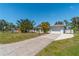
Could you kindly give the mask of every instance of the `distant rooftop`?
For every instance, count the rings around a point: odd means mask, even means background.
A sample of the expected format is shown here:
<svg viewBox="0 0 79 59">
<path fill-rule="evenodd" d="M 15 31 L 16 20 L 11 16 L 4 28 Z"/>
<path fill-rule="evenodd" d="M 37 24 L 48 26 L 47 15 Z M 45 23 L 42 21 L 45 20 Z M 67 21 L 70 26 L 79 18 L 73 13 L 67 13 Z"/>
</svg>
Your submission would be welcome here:
<svg viewBox="0 0 79 59">
<path fill-rule="evenodd" d="M 58 24 L 56 25 L 50 25 L 53 26 L 65 26 L 62 24 L 63 25 Z"/>
</svg>

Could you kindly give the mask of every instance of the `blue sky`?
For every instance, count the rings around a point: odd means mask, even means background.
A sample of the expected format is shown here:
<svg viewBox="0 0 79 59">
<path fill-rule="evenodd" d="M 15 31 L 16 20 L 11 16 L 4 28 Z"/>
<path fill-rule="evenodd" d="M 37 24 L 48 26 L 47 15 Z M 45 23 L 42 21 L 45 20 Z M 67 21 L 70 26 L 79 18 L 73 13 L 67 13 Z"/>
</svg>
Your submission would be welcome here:
<svg viewBox="0 0 79 59">
<path fill-rule="evenodd" d="M 67 4 L 62 3 L 64 4 L 60 3 L 61 4 L 57 3 L 58 4 L 54 3 L 50 3 L 52 4 L 46 3 L 47 4 L 44 3 L 40 4 L 42 3 L 37 4 L 39 3 L 34 4 L 36 3 L 28 3 L 30 4 L 26 3 L 25 4 L 23 3 L 16 4 L 18 3 L 14 4 L 10 3 L 5 4 L 7 3 L 2 4 L 4 3 L 0 4 L 0 19 L 4 19 L 10 22 L 12 22 L 16 24 L 17 20 L 22 19 L 26 19 L 27 18 L 31 20 L 35 20 L 36 24 L 36 25 L 41 23 L 42 21 L 46 21 L 50 22 L 51 25 L 55 23 L 57 21 L 61 21 L 66 20 L 70 21 L 71 18 L 75 16 L 79 16 L 79 4 L 75 3 L 77 4 L 71 4 L 65 3 Z"/>
</svg>

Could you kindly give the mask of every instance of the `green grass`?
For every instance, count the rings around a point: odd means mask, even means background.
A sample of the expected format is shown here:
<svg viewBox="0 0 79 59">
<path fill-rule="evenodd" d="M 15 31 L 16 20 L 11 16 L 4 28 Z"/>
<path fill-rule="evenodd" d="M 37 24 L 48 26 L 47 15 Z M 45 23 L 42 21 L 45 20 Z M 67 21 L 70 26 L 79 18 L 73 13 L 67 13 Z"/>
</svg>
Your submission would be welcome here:
<svg viewBox="0 0 79 59">
<path fill-rule="evenodd" d="M 39 56 L 79 56 L 79 33 L 77 33 L 76 32 L 75 37 L 68 39 L 63 40 L 55 41 L 50 44 L 36 55 Z"/>
<path fill-rule="evenodd" d="M 2 44 L 12 43 L 25 40 L 35 37 L 40 35 L 37 33 L 17 33 L 5 32 L 0 32 L 0 44 Z"/>
</svg>

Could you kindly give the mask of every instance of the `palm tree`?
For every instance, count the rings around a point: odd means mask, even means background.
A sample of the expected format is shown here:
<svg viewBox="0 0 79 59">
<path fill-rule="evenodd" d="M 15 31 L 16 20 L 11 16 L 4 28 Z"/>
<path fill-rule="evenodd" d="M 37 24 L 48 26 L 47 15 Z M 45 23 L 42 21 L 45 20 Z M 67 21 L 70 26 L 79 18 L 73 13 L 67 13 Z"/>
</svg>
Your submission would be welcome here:
<svg viewBox="0 0 79 59">
<path fill-rule="evenodd" d="M 64 24 L 65 24 L 64 28 L 67 29 L 69 24 L 70 23 L 66 20 L 64 20 Z"/>
<path fill-rule="evenodd" d="M 29 19 L 21 19 L 17 21 L 17 24 L 21 31 L 22 32 L 29 32 L 29 30 L 33 29 L 34 25 L 35 25 L 34 21 L 30 21 Z"/>
</svg>

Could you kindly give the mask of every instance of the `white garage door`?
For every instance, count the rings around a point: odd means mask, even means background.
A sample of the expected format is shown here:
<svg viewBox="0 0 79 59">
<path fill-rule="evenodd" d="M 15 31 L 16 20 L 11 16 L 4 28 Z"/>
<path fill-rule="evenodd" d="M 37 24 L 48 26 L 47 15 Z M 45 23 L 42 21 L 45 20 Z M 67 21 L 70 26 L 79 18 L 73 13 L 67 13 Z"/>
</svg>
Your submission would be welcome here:
<svg viewBox="0 0 79 59">
<path fill-rule="evenodd" d="M 50 33 L 59 34 L 63 34 L 65 32 L 62 30 L 58 31 L 50 31 Z"/>
</svg>

